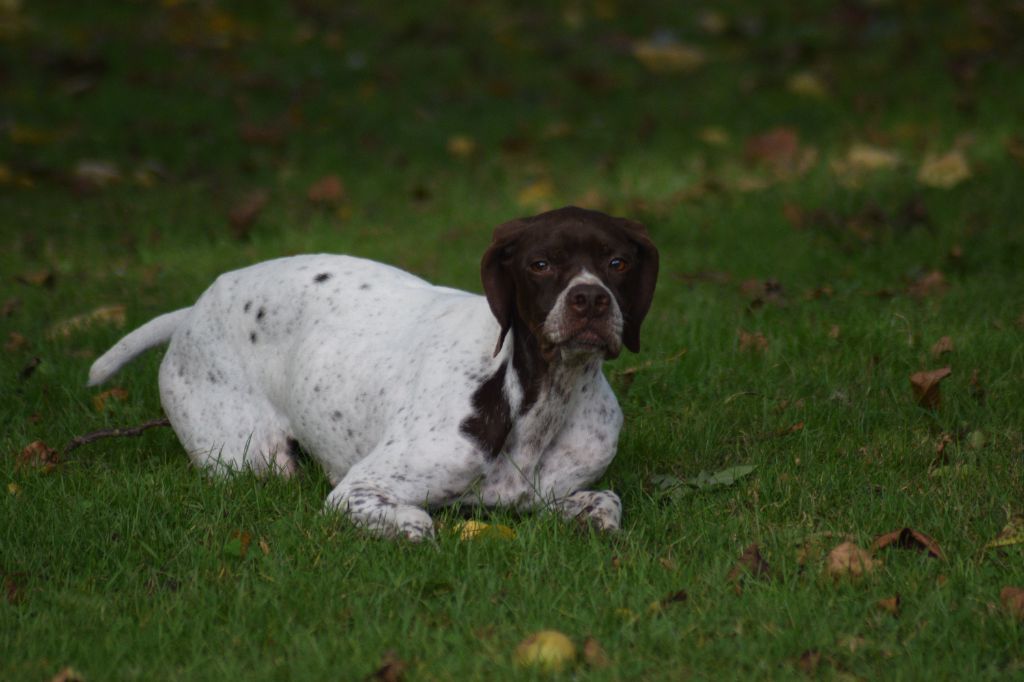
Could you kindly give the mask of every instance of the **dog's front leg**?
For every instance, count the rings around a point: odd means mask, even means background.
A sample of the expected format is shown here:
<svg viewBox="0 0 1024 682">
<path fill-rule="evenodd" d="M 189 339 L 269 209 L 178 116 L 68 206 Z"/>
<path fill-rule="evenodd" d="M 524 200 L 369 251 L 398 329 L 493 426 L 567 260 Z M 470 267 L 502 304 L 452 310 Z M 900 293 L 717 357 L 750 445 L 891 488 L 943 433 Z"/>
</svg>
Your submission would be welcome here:
<svg viewBox="0 0 1024 682">
<path fill-rule="evenodd" d="M 417 506 L 400 502 L 393 494 L 381 486 L 381 482 L 353 480 L 346 476 L 327 497 L 327 507 L 337 509 L 344 513 L 357 525 L 384 537 L 403 537 L 412 541 L 419 541 L 433 537 L 434 533 L 433 522 L 428 512 Z"/>
</svg>

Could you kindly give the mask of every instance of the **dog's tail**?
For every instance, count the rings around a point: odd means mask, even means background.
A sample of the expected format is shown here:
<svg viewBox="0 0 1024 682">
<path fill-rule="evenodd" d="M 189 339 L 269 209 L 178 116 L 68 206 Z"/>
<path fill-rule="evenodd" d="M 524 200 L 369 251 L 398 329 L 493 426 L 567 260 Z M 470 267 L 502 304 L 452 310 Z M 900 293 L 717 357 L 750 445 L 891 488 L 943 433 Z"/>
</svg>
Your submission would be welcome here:
<svg viewBox="0 0 1024 682">
<path fill-rule="evenodd" d="M 134 358 L 149 348 L 168 342 L 173 333 L 187 317 L 192 308 L 184 308 L 155 318 L 127 335 L 94 362 L 90 369 L 88 385 L 94 386 L 104 382 Z"/>
</svg>

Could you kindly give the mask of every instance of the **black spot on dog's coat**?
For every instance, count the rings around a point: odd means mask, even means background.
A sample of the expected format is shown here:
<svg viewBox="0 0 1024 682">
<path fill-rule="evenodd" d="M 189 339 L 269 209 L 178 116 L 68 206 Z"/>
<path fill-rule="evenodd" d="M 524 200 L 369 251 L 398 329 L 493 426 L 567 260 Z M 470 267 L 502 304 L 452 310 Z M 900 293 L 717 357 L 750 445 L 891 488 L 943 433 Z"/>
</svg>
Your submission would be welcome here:
<svg viewBox="0 0 1024 682">
<path fill-rule="evenodd" d="M 257 336 L 255 332 L 251 332 L 250 335 L 250 339 L 251 343 L 255 344 L 257 340 Z"/>
<path fill-rule="evenodd" d="M 257 320 L 261 320 L 265 317 L 266 312 L 265 308 L 261 306 L 258 311 L 256 317 Z"/>
<path fill-rule="evenodd" d="M 370 284 L 366 283 L 363 283 L 359 285 L 359 289 L 362 290 L 366 290 L 370 289 Z"/>
<path fill-rule="evenodd" d="M 314 278 L 314 282 L 318 283 L 322 283 L 326 281 L 331 277 L 330 273 L 318 273 Z"/>
<path fill-rule="evenodd" d="M 248 312 L 252 306 L 252 302 L 251 301 L 247 301 L 244 305 L 244 309 L 243 307 L 244 312 Z"/>
</svg>

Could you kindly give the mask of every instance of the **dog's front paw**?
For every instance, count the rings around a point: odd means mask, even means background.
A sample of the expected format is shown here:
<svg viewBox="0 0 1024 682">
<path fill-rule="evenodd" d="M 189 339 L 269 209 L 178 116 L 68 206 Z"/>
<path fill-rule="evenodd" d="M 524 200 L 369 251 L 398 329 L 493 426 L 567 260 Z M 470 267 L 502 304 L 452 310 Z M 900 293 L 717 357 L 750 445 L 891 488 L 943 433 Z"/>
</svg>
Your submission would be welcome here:
<svg viewBox="0 0 1024 682">
<path fill-rule="evenodd" d="M 435 531 L 433 521 L 429 514 L 423 509 L 413 506 L 402 505 L 396 508 L 395 518 L 393 522 L 394 530 L 393 534 L 413 542 L 418 542 L 434 538 Z"/>
<path fill-rule="evenodd" d="M 579 491 L 569 496 L 559 505 L 563 514 L 601 532 L 613 532 L 619 530 L 621 518 L 621 501 L 615 493 L 610 491 Z"/>
<path fill-rule="evenodd" d="M 362 488 L 345 488 L 340 485 L 327 497 L 326 508 L 341 511 L 356 525 L 382 537 L 397 537 L 416 542 L 434 537 L 434 526 L 431 516 L 422 508 L 397 502 L 394 498 L 378 489 Z"/>
</svg>

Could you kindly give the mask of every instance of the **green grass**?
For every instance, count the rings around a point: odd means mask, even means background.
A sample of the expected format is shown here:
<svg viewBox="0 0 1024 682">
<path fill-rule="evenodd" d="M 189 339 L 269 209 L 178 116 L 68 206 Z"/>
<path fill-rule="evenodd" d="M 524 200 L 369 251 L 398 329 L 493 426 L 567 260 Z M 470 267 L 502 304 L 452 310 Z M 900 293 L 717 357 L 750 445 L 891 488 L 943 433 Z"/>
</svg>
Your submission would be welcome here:
<svg viewBox="0 0 1024 682">
<path fill-rule="evenodd" d="M 0 319 L 2 342 L 19 332 L 28 342 L 0 357 L 0 577 L 0 679 L 43 680 L 70 665 L 89 679 L 360 679 L 376 671 L 388 650 L 407 663 L 408 679 L 530 679 L 512 660 L 517 643 L 540 628 L 598 640 L 613 663 L 600 670 L 580 664 L 564 675 L 590 679 L 1006 679 L 1024 675 L 1024 626 L 999 604 L 1001 587 L 1024 584 L 1024 549 L 982 550 L 1014 513 L 1024 513 L 1024 167 L 1019 157 L 1024 101 L 1024 14 L 1000 3 L 850 3 L 846 12 L 828 3 L 725 3 L 726 31 L 709 34 L 687 4 L 568 3 L 547 9 L 486 1 L 384 11 L 381 4 L 308 1 L 290 3 L 25 3 L 17 17 L 1 14 L 0 303 L 19 302 Z M 626 416 L 618 457 L 602 482 L 623 497 L 625 529 L 613 538 L 592 535 L 543 515 L 516 518 L 501 511 L 479 517 L 514 526 L 516 539 L 462 542 L 443 529 L 437 542 L 415 545 L 373 539 L 320 510 L 329 485 L 312 467 L 293 480 L 211 479 L 192 469 L 169 429 L 83 446 L 51 473 L 16 467 L 16 454 L 36 439 L 58 448 L 76 435 L 160 416 L 154 351 L 115 379 L 128 395 L 98 412 L 84 383 L 89 363 L 126 330 L 101 324 L 52 338 L 53 325 L 104 304 L 125 304 L 128 328 L 193 301 L 218 273 L 267 258 L 309 251 L 346 252 L 391 262 L 440 283 L 479 291 L 477 264 L 493 226 L 512 217 L 579 201 L 646 222 L 662 253 L 662 274 L 640 354 L 607 366 Z M 821 557 L 798 563 L 799 546 L 818 537 L 825 552 L 847 535 L 866 548 L 875 536 L 907 525 L 937 539 L 947 559 L 890 548 L 872 577 L 855 583 L 828 579 Z M 791 128 L 818 156 L 807 172 L 782 182 L 745 160 L 746 139 L 777 127 Z M 652 73 L 630 54 L 629 43 L 666 31 L 705 50 L 708 62 L 691 73 Z M 755 464 L 756 473 L 733 486 L 673 500 L 659 497 L 647 482 L 654 473 L 688 477 L 738 464 Z M 867 174 L 857 188 L 840 183 L 830 164 L 859 141 L 900 153 L 900 166 Z M 972 176 L 949 190 L 923 186 L 916 175 L 925 156 L 962 148 Z M 84 158 L 115 163 L 124 179 L 98 191 L 76 192 L 71 171 Z M 226 215 L 239 198 L 256 188 L 268 191 L 269 202 L 243 239 L 232 234 Z M 949 365 L 938 410 L 919 408 L 910 392 L 910 373 Z M 738 595 L 727 576 L 744 549 L 755 542 L 771 567 L 771 579 L 747 580 Z M 332 210 L 309 205 L 305 189 L 328 172 L 343 178 L 348 198 Z M 752 305 L 740 283 L 772 278 L 783 286 L 782 304 Z M 793 94 L 785 83 L 799 72 L 814 72 L 827 88 L 821 99 Z M 907 288 L 933 269 L 943 272 L 947 290 L 912 297 Z M 273 145 L 243 140 L 243 125 L 282 128 Z M 471 136 L 476 154 L 460 159 L 445 150 L 451 135 Z M 764 352 L 739 350 L 739 329 L 766 336 Z M 131 179 L 137 167 L 155 163 L 161 172 L 145 186 Z M 652 613 L 648 606 L 682 589 L 689 598 Z M 709 125 L 729 133 L 722 147 L 700 141 Z M 929 347 L 946 334 L 956 349 L 936 360 Z M 902 610 L 894 618 L 875 604 L 898 593 Z M 750 175 L 771 181 L 759 191 L 738 188 Z M 909 202 L 918 202 L 928 220 L 905 220 Z M 821 655 L 816 669 L 801 669 L 805 651 Z M 806 218 L 798 230 L 786 217 L 796 206 Z M 50 287 L 22 282 L 48 270 Z M 934 446 L 945 434 L 952 439 L 940 461 Z M 458 517 L 450 510 L 436 516 L 442 529 Z M 520 193 L 546 186 L 535 203 Z M 240 557 L 239 533 L 252 542 Z"/>
</svg>

